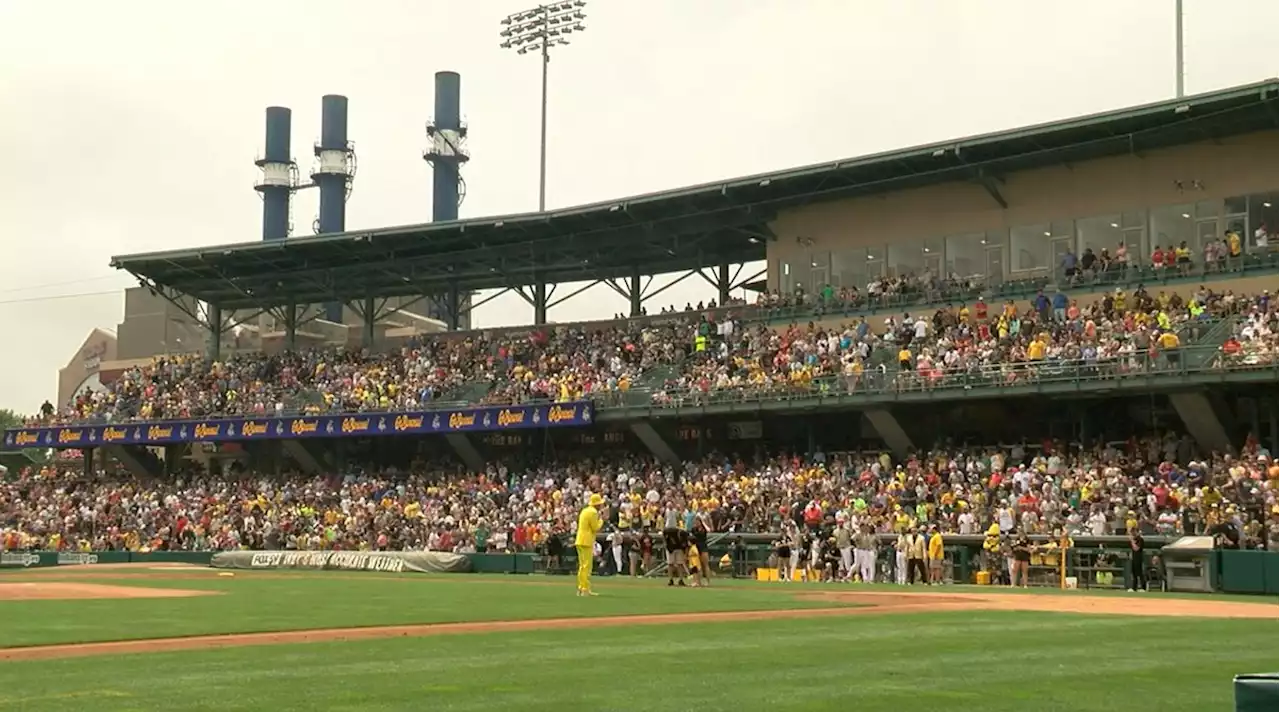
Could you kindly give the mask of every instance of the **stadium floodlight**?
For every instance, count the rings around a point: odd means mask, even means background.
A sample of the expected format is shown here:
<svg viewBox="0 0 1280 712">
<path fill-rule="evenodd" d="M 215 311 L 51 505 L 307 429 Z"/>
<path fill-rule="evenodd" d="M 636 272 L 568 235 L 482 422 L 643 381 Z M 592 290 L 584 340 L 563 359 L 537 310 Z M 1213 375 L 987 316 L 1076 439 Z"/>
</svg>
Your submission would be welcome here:
<svg viewBox="0 0 1280 712">
<path fill-rule="evenodd" d="M 1185 94 L 1184 43 L 1183 14 L 1183 0 L 1175 0 L 1175 90 L 1177 98 L 1182 98 Z"/>
<path fill-rule="evenodd" d="M 564 0 L 512 14 L 500 21 L 503 28 L 499 35 L 505 40 L 499 45 L 503 49 L 514 49 L 520 56 L 536 51 L 542 58 L 540 115 L 541 121 L 538 207 L 540 212 L 545 211 L 547 150 L 547 120 L 549 51 L 551 47 L 569 45 L 568 34 L 585 31 L 584 21 L 587 15 L 582 10 L 586 5 L 586 0 Z"/>
</svg>

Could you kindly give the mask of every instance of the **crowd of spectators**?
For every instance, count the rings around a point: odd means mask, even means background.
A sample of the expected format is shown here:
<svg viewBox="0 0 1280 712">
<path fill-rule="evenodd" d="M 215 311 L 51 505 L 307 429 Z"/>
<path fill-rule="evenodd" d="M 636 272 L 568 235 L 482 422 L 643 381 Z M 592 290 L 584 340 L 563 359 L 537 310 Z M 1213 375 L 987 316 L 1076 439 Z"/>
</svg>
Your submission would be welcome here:
<svg viewBox="0 0 1280 712">
<path fill-rule="evenodd" d="M 542 400 L 594 399 L 607 406 L 630 392 L 656 366 L 670 366 L 638 393 L 658 404 L 680 403 L 716 392 L 753 392 L 802 389 L 933 388 L 960 383 L 998 385 L 1053 372 L 1088 370 L 1103 374 L 1178 366 L 1180 353 L 1210 334 L 1218 320 L 1232 319 L 1231 338 L 1217 337 L 1221 364 L 1244 367 L 1275 363 L 1277 336 L 1277 304 L 1272 294 L 1240 295 L 1201 287 L 1184 296 L 1174 292 L 1151 293 L 1141 286 L 1130 293 L 1119 289 L 1084 303 L 1060 291 L 1040 292 L 1028 302 L 976 298 L 966 303 L 884 317 L 859 316 L 843 324 L 813 323 L 780 328 L 737 318 L 732 310 L 704 311 L 691 307 L 674 318 L 624 321 L 601 328 L 567 325 L 493 334 L 479 332 L 433 337 L 390 352 L 317 350 L 295 353 L 234 355 L 213 364 L 195 355 L 158 357 L 151 364 L 126 370 L 105 389 L 82 392 L 61 412 L 48 405 L 43 420 L 112 422 L 218 416 L 422 409 L 443 403 L 455 404 L 468 384 L 479 384 L 479 393 L 464 396 L 473 403 L 506 404 Z M 935 287 L 901 280 L 877 289 L 900 290 Z"/>
<path fill-rule="evenodd" d="M 1233 365 L 1261 365 L 1275 363 L 1277 306 L 1269 291 L 1253 297 L 1199 288 L 1187 297 L 1162 291 L 1153 295 L 1141 286 L 1130 294 L 1119 289 L 1083 306 L 1062 292 L 1039 293 L 1023 308 L 1011 300 L 992 305 L 980 298 L 969 304 L 884 318 L 882 327 L 863 316 L 836 327 L 814 324 L 778 329 L 762 326 L 729 330 L 726 337 L 693 354 L 683 371 L 654 396 L 660 402 L 678 403 L 726 391 L 792 390 L 939 387 L 950 383 L 999 385 L 1052 373 L 1089 371 L 1102 374 L 1175 367 L 1187 347 L 1210 335 L 1212 327 L 1226 318 L 1232 322 L 1231 338 L 1207 345 L 1212 349 L 1221 344 L 1221 357 Z"/>
<path fill-rule="evenodd" d="M 1277 466 L 1270 452 L 1251 439 L 1233 456 L 1194 457 L 1186 441 L 1171 435 L 1084 447 L 1060 442 L 977 448 L 943 447 L 896 460 L 885 453 L 782 455 L 754 462 L 719 455 L 673 468 L 639 456 L 520 468 L 492 465 L 483 473 L 460 473 L 422 463 L 401 471 L 335 473 L 330 477 L 189 474 L 162 480 L 144 480 L 102 471 L 91 477 L 53 465 L 17 473 L 0 482 L 0 544 L 6 550 L 225 550 L 229 549 L 509 551 L 540 551 L 549 539 L 571 533 L 578 511 L 592 492 L 602 494 L 609 506 L 608 531 L 691 529 L 700 518 L 712 532 L 779 532 L 787 521 L 809 526 L 840 521 L 886 534 L 934 524 L 945 534 L 981 534 L 994 524 L 1003 532 L 1085 535 L 1121 534 L 1132 530 L 1168 536 L 1214 531 L 1230 545 L 1261 548 L 1273 537 L 1277 508 Z"/>
<path fill-rule="evenodd" d="M 1277 360 L 1277 350 L 1280 345 L 1275 303 L 1267 296 L 1268 302 L 1265 306 L 1258 304 L 1244 312 L 1241 318 L 1234 322 L 1230 333 L 1221 347 L 1223 364 L 1232 367 L 1254 367 L 1275 364 Z"/>
<path fill-rule="evenodd" d="M 421 409 L 445 401 L 470 382 L 487 386 L 481 403 L 516 403 L 536 399 L 572 400 L 592 397 L 604 391 L 625 390 L 635 375 L 659 362 L 679 360 L 681 346 L 696 327 L 682 322 L 675 325 L 640 325 L 591 331 L 570 327 L 489 336 L 479 333 L 431 338 L 385 353 L 332 349 L 272 354 L 241 354 L 211 363 L 196 355 L 163 356 L 144 366 L 128 369 L 103 390 L 85 390 L 60 412 L 48 405 L 43 419 L 53 421 L 107 421 L 192 418 L 220 415 L 255 415 Z"/>
</svg>

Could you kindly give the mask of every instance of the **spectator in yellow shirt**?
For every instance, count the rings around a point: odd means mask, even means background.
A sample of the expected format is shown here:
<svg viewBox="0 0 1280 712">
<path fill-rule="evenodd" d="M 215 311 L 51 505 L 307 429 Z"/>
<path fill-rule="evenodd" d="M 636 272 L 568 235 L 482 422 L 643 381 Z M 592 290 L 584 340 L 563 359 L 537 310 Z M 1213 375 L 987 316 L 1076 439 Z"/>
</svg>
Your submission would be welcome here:
<svg viewBox="0 0 1280 712">
<path fill-rule="evenodd" d="M 943 584 L 944 548 L 943 538 L 936 525 L 931 525 L 927 548 L 927 555 L 929 570 L 930 584 Z"/>
<path fill-rule="evenodd" d="M 603 524 L 603 519 L 598 509 L 604 505 L 604 498 L 599 494 L 591 494 L 588 505 L 582 509 L 579 516 L 575 542 L 578 560 L 577 596 L 597 596 L 591 589 L 591 577 L 596 537 Z"/>
<path fill-rule="evenodd" d="M 1045 344 L 1038 338 L 1033 340 L 1032 340 L 1027 349 L 1027 356 L 1028 360 L 1037 361 L 1043 360 L 1045 355 Z"/>
<path fill-rule="evenodd" d="M 1178 364 L 1178 351 L 1180 344 L 1180 339 L 1174 331 L 1170 330 L 1166 330 L 1156 339 L 1160 349 L 1164 351 L 1170 368 L 1176 368 Z"/>
</svg>

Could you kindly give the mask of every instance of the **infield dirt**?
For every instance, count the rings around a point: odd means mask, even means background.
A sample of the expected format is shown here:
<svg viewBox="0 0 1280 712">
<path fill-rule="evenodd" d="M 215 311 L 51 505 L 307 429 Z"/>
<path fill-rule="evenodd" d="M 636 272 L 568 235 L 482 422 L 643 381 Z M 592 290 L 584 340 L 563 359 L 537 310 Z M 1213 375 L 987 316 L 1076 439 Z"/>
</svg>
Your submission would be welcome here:
<svg viewBox="0 0 1280 712">
<path fill-rule="evenodd" d="M 140 598 L 175 598 L 214 595 L 219 593 L 214 591 L 151 588 L 53 581 L 28 582 L 0 583 L 0 601 L 33 600 L 133 599 Z"/>
<path fill-rule="evenodd" d="M 817 591 L 794 592 L 806 600 L 826 601 L 842 607 L 546 619 L 304 630 L 280 632 L 150 639 L 96 643 L 0 648 L 0 660 L 25 660 L 279 644 L 361 640 L 381 638 L 598 627 L 843 616 L 973 610 L 1030 611 L 1094 614 L 1276 619 L 1277 605 L 1264 603 L 1134 596 L 1022 595 L 992 592 L 972 593 Z M 51 594 L 31 598 L 75 597 L 51 593 L 79 590 L 91 598 L 204 595 L 210 592 L 139 588 L 53 581 L 27 582 L 0 585 L 0 590 L 7 586 L 47 587 Z M 566 607 L 579 601 L 566 595 Z"/>
</svg>

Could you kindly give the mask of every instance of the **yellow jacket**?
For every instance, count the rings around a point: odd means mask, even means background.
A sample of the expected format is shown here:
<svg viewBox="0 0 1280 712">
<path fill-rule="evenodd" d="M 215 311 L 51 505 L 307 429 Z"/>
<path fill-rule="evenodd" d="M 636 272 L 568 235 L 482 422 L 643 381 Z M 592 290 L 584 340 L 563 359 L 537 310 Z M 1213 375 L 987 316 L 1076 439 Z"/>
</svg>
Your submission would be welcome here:
<svg viewBox="0 0 1280 712">
<path fill-rule="evenodd" d="M 602 527 L 603 523 L 596 508 L 592 506 L 587 506 L 581 510 L 578 520 L 578 525 L 575 540 L 575 546 L 594 546 L 596 536 Z"/>
</svg>

